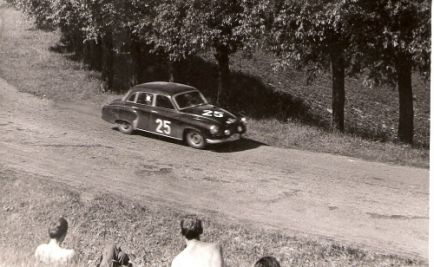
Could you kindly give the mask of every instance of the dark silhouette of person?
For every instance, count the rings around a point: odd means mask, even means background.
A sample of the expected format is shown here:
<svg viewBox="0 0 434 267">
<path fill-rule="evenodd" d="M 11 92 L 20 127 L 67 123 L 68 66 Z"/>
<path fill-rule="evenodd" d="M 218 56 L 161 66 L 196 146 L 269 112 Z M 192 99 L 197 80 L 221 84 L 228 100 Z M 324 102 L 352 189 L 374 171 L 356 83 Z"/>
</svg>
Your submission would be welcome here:
<svg viewBox="0 0 434 267">
<path fill-rule="evenodd" d="M 122 251 L 121 247 L 113 243 L 108 243 L 106 246 L 100 259 L 100 263 L 96 266 L 99 267 L 111 267 L 128 266 L 130 267 L 134 265 L 130 261 L 130 256 L 123 251 Z"/>
<path fill-rule="evenodd" d="M 252 266 L 255 267 L 281 267 L 278 261 L 274 257 L 268 256 L 266 256 L 261 258 Z"/>
</svg>

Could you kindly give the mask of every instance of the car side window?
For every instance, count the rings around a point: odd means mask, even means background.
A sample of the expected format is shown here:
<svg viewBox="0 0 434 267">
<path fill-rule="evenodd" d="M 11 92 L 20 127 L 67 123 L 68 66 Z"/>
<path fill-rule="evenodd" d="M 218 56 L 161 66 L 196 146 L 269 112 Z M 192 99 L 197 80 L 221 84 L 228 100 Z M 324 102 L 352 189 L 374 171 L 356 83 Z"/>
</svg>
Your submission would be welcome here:
<svg viewBox="0 0 434 267">
<path fill-rule="evenodd" d="M 135 93 L 131 95 L 127 100 L 127 102 L 135 102 L 135 100 L 137 93 Z"/>
<path fill-rule="evenodd" d="M 173 105 L 169 98 L 167 96 L 157 95 L 156 100 L 156 106 L 159 107 L 170 109 L 174 109 Z"/>
<path fill-rule="evenodd" d="M 148 105 L 152 105 L 153 96 L 152 94 L 144 93 L 140 93 L 138 96 L 136 103 L 137 102 L 139 104 Z"/>
</svg>

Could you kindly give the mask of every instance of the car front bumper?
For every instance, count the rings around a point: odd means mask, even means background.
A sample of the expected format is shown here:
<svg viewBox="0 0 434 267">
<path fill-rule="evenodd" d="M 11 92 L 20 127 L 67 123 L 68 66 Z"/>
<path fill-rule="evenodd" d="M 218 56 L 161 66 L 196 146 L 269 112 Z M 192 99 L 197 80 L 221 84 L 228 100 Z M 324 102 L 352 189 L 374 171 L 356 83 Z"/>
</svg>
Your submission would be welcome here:
<svg viewBox="0 0 434 267">
<path fill-rule="evenodd" d="M 213 139 L 208 139 L 207 137 L 206 142 L 209 144 L 216 144 L 228 142 L 236 141 L 240 139 L 241 139 L 241 134 L 237 133 L 225 138 Z"/>
</svg>

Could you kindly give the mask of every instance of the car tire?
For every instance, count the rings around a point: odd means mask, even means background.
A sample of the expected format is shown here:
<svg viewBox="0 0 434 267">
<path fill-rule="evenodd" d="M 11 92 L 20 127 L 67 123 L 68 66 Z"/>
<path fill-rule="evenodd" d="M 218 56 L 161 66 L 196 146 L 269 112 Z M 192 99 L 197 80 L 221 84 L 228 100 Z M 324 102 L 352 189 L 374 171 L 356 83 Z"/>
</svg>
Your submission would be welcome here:
<svg viewBox="0 0 434 267">
<path fill-rule="evenodd" d="M 186 141 L 189 146 L 197 149 L 201 149 L 205 148 L 206 144 L 206 142 L 205 138 L 201 132 L 194 130 L 189 130 L 186 134 L 186 138 L 185 136 Z"/>
<path fill-rule="evenodd" d="M 121 121 L 117 123 L 119 131 L 125 134 L 131 134 L 133 131 L 134 130 L 132 125 L 128 122 L 124 121 Z"/>
</svg>

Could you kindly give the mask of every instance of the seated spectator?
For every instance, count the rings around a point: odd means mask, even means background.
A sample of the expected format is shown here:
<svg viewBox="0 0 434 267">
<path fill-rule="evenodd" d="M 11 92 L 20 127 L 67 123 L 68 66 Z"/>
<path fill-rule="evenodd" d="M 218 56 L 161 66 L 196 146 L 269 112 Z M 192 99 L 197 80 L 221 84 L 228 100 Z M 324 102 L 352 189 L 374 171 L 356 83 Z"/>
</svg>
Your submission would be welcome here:
<svg viewBox="0 0 434 267">
<path fill-rule="evenodd" d="M 49 227 L 48 232 L 50 239 L 49 244 L 42 244 L 38 246 L 35 252 L 35 256 L 37 260 L 46 264 L 65 264 L 74 261 L 75 253 L 73 249 L 65 249 L 60 246 L 65 238 L 68 228 L 68 224 L 66 220 L 62 217 L 56 221 Z"/>
<path fill-rule="evenodd" d="M 171 265 L 173 267 L 223 267 L 223 261 L 222 250 L 220 246 L 216 244 L 212 243 L 208 243 L 200 241 L 200 236 L 203 231 L 202 224 L 201 220 L 200 220 L 195 217 L 187 217 L 182 219 L 180 224 L 181 226 L 181 234 L 185 237 L 186 245 L 185 249 L 174 258 Z"/>
<path fill-rule="evenodd" d="M 276 258 L 270 256 L 266 256 L 261 258 L 255 263 L 253 267 L 280 267 L 280 265 Z"/>
<path fill-rule="evenodd" d="M 121 250 L 120 246 L 113 244 L 108 244 L 105 248 L 103 254 L 100 259 L 100 263 L 96 266 L 99 267 L 113 267 L 126 266 L 131 267 L 133 266 L 128 255 L 129 254 L 127 254 Z"/>
</svg>

